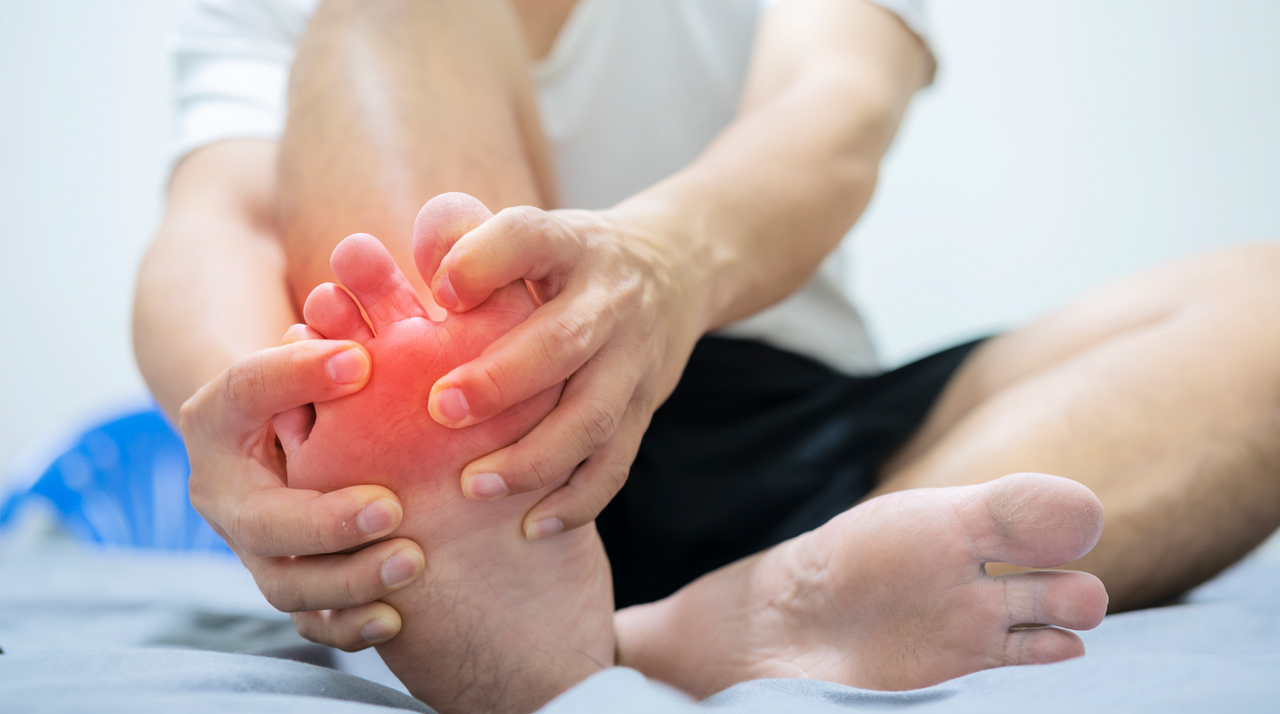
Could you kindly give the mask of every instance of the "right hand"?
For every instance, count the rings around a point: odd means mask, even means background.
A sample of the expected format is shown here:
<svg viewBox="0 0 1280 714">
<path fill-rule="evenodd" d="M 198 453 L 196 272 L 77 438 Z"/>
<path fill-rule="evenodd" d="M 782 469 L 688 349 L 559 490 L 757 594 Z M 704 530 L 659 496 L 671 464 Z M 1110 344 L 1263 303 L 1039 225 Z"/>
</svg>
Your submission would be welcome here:
<svg viewBox="0 0 1280 714">
<path fill-rule="evenodd" d="M 299 632 L 309 639 L 353 652 L 394 638 L 402 626 L 396 609 L 376 599 L 413 581 L 424 569 L 425 557 L 418 544 L 399 537 L 362 547 L 397 530 L 404 512 L 393 492 L 375 485 L 355 486 L 327 493 L 288 488 L 285 466 L 271 422 L 276 414 L 306 410 L 311 403 L 332 400 L 361 390 L 368 380 L 371 362 L 363 347 L 354 342 L 307 339 L 253 353 L 236 362 L 204 386 L 182 406 L 179 425 L 191 460 L 190 496 L 192 504 L 246 565 L 271 605 L 292 615 Z"/>
</svg>

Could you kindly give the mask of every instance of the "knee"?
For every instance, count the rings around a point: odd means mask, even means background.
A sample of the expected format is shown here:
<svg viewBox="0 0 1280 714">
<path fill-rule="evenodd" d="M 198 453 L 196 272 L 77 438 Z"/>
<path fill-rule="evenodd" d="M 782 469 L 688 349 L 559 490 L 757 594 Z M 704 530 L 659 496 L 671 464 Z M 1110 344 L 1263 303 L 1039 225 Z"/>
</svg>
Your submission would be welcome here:
<svg viewBox="0 0 1280 714">
<path fill-rule="evenodd" d="M 1270 306 L 1280 304 L 1280 242 L 1256 242 L 1228 247 L 1206 256 L 1199 263 L 1198 277 L 1202 279 L 1201 290 L 1195 290 L 1202 297 L 1215 302 L 1223 300 L 1233 303 L 1242 301 L 1256 304 L 1260 302 Z"/>
<path fill-rule="evenodd" d="M 1270 286 L 1280 285 L 1280 242 L 1255 242 L 1230 247 L 1218 252 L 1217 257 L 1222 265 L 1222 278 L 1230 284 L 1245 286 L 1259 285 Z"/>
</svg>

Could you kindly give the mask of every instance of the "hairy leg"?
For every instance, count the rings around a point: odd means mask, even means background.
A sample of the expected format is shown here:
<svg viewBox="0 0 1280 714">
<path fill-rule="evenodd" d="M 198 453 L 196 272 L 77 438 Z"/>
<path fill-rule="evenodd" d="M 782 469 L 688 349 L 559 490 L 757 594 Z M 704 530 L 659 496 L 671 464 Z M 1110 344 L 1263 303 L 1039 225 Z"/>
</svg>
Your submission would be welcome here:
<svg viewBox="0 0 1280 714">
<path fill-rule="evenodd" d="M 1010 471 L 1036 470 L 1073 478 L 1095 491 L 1107 510 L 1107 527 L 1097 548 L 1069 567 L 1094 573 L 1106 584 L 1114 610 L 1148 606 L 1202 582 L 1239 558 L 1280 524 L 1280 329 L 1280 246 L 1236 248 L 1161 268 L 1106 287 L 1030 327 L 995 339 L 975 352 L 950 385 L 918 435 L 887 463 L 879 493 L 915 488 L 979 483 Z"/>
<path fill-rule="evenodd" d="M 435 318 L 441 317 L 413 264 L 411 227 L 417 210 L 433 196 L 454 190 L 472 195 L 494 211 L 519 204 L 553 208 L 554 187 L 528 69 L 530 62 L 519 17 L 504 0 L 328 0 L 319 6 L 298 49 L 291 75 L 290 110 L 281 147 L 278 212 L 293 297 L 299 308 L 315 285 L 333 280 L 328 256 L 343 237 L 363 231 L 379 236 Z"/>
</svg>

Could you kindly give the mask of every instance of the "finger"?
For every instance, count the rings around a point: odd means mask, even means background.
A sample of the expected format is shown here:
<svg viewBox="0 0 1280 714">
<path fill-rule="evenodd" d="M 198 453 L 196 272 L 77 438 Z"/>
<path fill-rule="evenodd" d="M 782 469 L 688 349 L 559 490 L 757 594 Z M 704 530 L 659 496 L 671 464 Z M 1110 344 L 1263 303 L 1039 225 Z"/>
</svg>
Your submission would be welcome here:
<svg viewBox="0 0 1280 714">
<path fill-rule="evenodd" d="M 350 652 L 356 652 L 387 641 L 398 635 L 402 627 L 402 620 L 398 612 L 388 604 L 376 601 L 366 605 L 338 610 L 304 611 L 292 613 L 292 618 L 299 634 L 310 641 Z"/>
<path fill-rule="evenodd" d="M 636 402 L 628 410 L 615 438 L 594 454 L 575 472 L 567 483 L 547 496 L 526 515 L 523 525 L 527 540 L 536 540 L 567 530 L 572 530 L 593 521 L 618 492 L 625 483 L 649 420 L 648 412 Z"/>
<path fill-rule="evenodd" d="M 1085 652 L 1083 641 L 1074 633 L 1052 627 L 1013 630 L 1006 635 L 1003 665 L 1012 665 L 1047 664 L 1083 656 Z"/>
<path fill-rule="evenodd" d="M 1000 588 L 1005 603 L 1008 620 L 1004 625 L 1010 627 L 1023 624 L 1036 624 L 1051 625 L 1076 630 L 1088 630 L 1098 626 L 1106 613 L 1108 598 L 1102 582 L 1092 574 L 1076 571 L 1032 571 L 994 577 L 993 587 Z"/>
<path fill-rule="evenodd" d="M 482 474 L 497 474 L 505 484 L 507 493 L 522 493 L 539 490 L 557 482 L 562 483 L 580 464 L 613 438 L 634 392 L 634 381 L 625 376 L 629 371 L 608 355 L 602 354 L 589 362 L 569 380 L 557 406 L 527 435 L 503 449 L 473 461 L 463 469 L 462 490 L 472 500 L 492 500 L 492 491 L 477 487 L 493 479 Z"/>
<path fill-rule="evenodd" d="M 350 554 L 317 555 L 304 557 L 263 559 L 252 571 L 258 586 L 272 606 L 284 612 L 291 612 L 348 608 L 367 604 L 414 581 L 425 568 L 425 558 L 420 548 L 410 540 L 400 538 L 374 544 Z"/>
<path fill-rule="evenodd" d="M 606 306 L 595 301 L 578 299 L 566 292 L 536 311 L 526 320 L 492 343 L 479 357 L 452 370 L 433 385 L 428 403 L 429 413 L 440 424 L 454 428 L 460 428 L 484 421 L 566 380 L 600 350 L 610 337 L 605 318 Z"/>
<path fill-rule="evenodd" d="M 315 287 L 308 296 L 303 309 L 303 315 L 309 325 L 328 339 L 339 340 L 350 340 L 364 343 L 373 337 L 373 333 L 360 311 L 359 307 L 349 293 L 333 283 L 325 283 Z"/>
<path fill-rule="evenodd" d="M 375 334 L 380 333 L 387 325 L 411 317 L 427 318 L 427 313 L 416 292 L 383 244 L 369 234 L 354 234 L 346 238 L 336 246 L 330 260 L 330 266 L 334 273 L 365 310 Z"/>
<path fill-rule="evenodd" d="M 441 264 L 430 280 L 438 304 L 457 313 L 469 310 L 484 302 L 494 291 L 519 279 L 534 281 L 542 280 L 556 270 L 567 268 L 576 262 L 581 247 L 574 233 L 560 220 L 548 213 L 533 207 L 523 206 L 503 210 L 459 239 L 441 260 Z"/>
<path fill-rule="evenodd" d="M 362 346 L 349 342 L 321 340 L 306 340 L 258 351 L 235 362 L 216 379 L 207 384 L 183 406 L 180 416 L 180 429 L 188 438 L 195 432 L 211 435 L 217 443 L 238 445 L 255 434 L 275 415 L 305 404 L 331 400 L 357 391 L 363 387 L 369 376 L 370 358 Z"/>
<path fill-rule="evenodd" d="M 286 332 L 281 342 L 282 346 L 305 340 L 316 339 L 325 339 L 324 335 L 309 326 L 305 324 L 293 324 Z"/>
<path fill-rule="evenodd" d="M 465 193 L 445 193 L 434 197 L 424 205 L 415 219 L 413 248 L 415 264 L 424 281 L 432 283 L 442 260 L 460 238 L 492 217 L 492 213 L 477 199 Z M 434 299 L 443 307 L 450 308 L 457 303 L 446 279 L 438 290 L 433 288 Z M 443 296 L 449 297 L 450 303 L 446 305 L 440 302 Z"/>
<path fill-rule="evenodd" d="M 296 556 L 341 552 L 389 534 L 400 525 L 403 515 L 401 504 L 390 491 L 380 486 L 360 485 L 326 493 L 284 487 L 260 488 L 212 505 L 233 514 L 233 518 L 209 518 L 221 524 L 227 534 L 246 554 L 261 557 Z M 207 499 L 193 490 L 193 504 Z"/>
</svg>

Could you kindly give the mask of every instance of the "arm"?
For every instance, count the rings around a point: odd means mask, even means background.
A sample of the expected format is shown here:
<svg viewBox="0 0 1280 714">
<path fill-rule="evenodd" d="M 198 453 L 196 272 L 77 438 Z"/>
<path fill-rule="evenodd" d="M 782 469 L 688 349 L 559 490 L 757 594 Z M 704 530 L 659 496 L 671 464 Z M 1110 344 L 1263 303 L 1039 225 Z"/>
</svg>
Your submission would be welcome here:
<svg viewBox="0 0 1280 714">
<path fill-rule="evenodd" d="M 532 281 L 544 305 L 480 358 L 441 378 L 433 392 L 431 411 L 439 422 L 460 428 L 483 420 L 572 374 L 558 408 L 523 441 L 469 464 L 463 475 L 464 487 L 479 474 L 498 474 L 512 493 L 530 491 L 578 467 L 569 483 L 534 508 L 526 518 L 526 532 L 533 538 L 590 521 L 621 486 L 652 412 L 672 391 L 698 337 L 780 300 L 803 284 L 861 214 L 873 192 L 878 168 L 914 92 L 928 81 L 932 61 L 919 39 L 888 11 L 870 3 L 847 0 L 793 0 L 768 13 L 761 23 L 739 118 L 688 168 L 606 212 L 507 210 L 447 248 L 431 282 L 436 301 L 448 309 L 466 310 L 482 302 L 495 289 L 519 277 Z M 460 393 L 467 409 L 455 409 Z"/>
<path fill-rule="evenodd" d="M 399 525 L 400 504 L 388 490 L 371 485 L 322 494 L 285 488 L 282 461 L 277 457 L 271 423 L 273 415 L 357 391 L 368 378 L 368 358 L 355 343 L 313 340 L 276 347 L 295 315 L 284 286 L 282 250 L 274 236 L 272 219 L 276 150 L 270 141 L 227 141 L 199 149 L 182 162 L 171 180 L 165 217 L 140 270 L 134 313 L 134 342 L 140 369 L 166 412 L 178 420 L 191 461 L 191 502 L 239 555 L 275 607 L 294 612 L 301 631 L 353 650 L 390 637 L 399 629 L 399 615 L 386 604 L 371 601 L 405 582 L 385 583 L 385 564 L 398 553 L 421 565 L 421 550 L 410 541 L 395 538 L 347 555 L 315 555 L 348 549 L 390 534 Z"/>
<path fill-rule="evenodd" d="M 928 81 L 932 61 L 917 37 L 889 12 L 870 3 L 845 0 L 792 0 L 764 16 L 738 117 L 691 166 L 614 208 L 619 220 L 641 224 L 660 216 L 664 222 L 654 230 L 666 252 L 679 253 L 682 260 L 702 267 L 700 278 L 708 281 L 701 321 L 708 332 L 753 314 L 789 295 L 804 284 L 862 214 L 875 188 L 880 162 L 895 135 L 913 94 Z"/>
<path fill-rule="evenodd" d="M 140 369 L 162 408 L 176 423 L 182 403 L 241 356 L 279 344 L 280 337 L 297 319 L 284 286 L 284 260 L 272 218 L 277 148 L 273 142 L 244 140 L 223 142 L 194 151 L 176 168 L 169 188 L 164 218 L 140 269 L 134 313 L 134 345 Z"/>
</svg>

